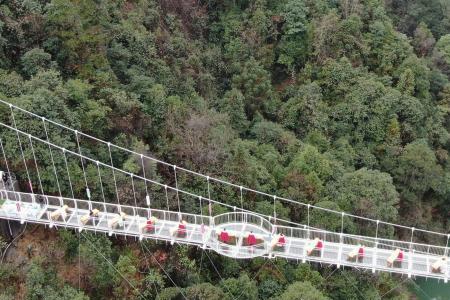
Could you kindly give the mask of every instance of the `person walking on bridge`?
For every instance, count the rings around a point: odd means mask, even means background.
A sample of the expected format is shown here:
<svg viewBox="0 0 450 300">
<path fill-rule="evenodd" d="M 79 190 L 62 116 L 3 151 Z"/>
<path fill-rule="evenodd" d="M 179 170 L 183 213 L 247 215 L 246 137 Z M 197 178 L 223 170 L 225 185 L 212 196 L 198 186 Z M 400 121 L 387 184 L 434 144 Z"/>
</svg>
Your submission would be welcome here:
<svg viewBox="0 0 450 300">
<path fill-rule="evenodd" d="M 250 231 L 249 235 L 247 237 L 247 244 L 248 246 L 252 246 L 256 245 L 256 238 L 254 234 L 253 235 L 253 231 Z"/>
<path fill-rule="evenodd" d="M 228 244 L 230 239 L 228 232 L 227 233 L 226 228 L 224 228 L 222 232 L 221 232 L 219 237 L 221 242 Z"/>
<path fill-rule="evenodd" d="M 257 239 L 256 241 L 256 237 L 253 233 L 251 230 L 247 237 L 246 242 L 247 246 L 251 246 L 250 247 L 249 251 L 252 253 L 254 252 L 254 246 L 256 245 Z"/>
</svg>

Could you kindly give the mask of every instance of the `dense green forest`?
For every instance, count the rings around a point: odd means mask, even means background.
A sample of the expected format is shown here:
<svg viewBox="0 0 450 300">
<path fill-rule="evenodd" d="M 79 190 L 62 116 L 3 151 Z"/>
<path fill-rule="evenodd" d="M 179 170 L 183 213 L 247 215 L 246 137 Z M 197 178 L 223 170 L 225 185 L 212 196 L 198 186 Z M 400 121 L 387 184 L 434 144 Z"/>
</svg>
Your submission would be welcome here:
<svg viewBox="0 0 450 300">
<path fill-rule="evenodd" d="M 190 169 L 283 197 L 363 216 L 447 233 L 450 228 L 450 160 L 450 0 L 129 0 L 13 0 L 0 2 L 0 97 L 24 108 L 95 136 Z M 23 248 L 23 257 L 0 265 L 0 299 L 278 299 L 282 300 L 371 299 L 413 299 L 406 285 L 398 284 L 403 280 L 387 274 L 376 274 L 276 259 L 234 260 L 195 248 L 150 242 L 139 243 L 121 238 L 109 239 L 102 235 L 86 234 L 80 236 L 70 231 L 47 231 L 30 226 L 15 250 Z M 255 197 L 246 199 L 245 207 L 271 214 L 271 202 Z M 277 202 L 279 216 L 301 222 L 302 213 L 292 207 Z M 139 168 L 130 157 L 114 157 L 117 165 L 137 172 Z M 163 180 L 172 174 L 156 168 L 153 174 Z M 180 185 L 201 189 L 186 178 L 180 178 Z M 347 231 L 361 230 L 357 224 L 348 224 Z M 47 171 L 44 179 L 50 187 L 51 170 Z M 316 223 L 330 221 L 316 214 Z M 236 206 L 238 200 L 230 196 L 227 202 Z M 44 242 L 31 239 L 39 236 Z"/>
</svg>

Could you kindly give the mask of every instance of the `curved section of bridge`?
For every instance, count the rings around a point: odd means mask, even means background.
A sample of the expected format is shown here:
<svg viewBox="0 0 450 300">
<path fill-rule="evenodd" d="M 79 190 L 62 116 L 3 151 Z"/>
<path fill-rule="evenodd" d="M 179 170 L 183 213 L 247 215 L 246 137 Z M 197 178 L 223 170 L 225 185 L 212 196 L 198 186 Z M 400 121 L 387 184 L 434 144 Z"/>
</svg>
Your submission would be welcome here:
<svg viewBox="0 0 450 300">
<path fill-rule="evenodd" d="M 267 194 L 181 168 L 89 136 L 0 100 L 12 113 L 0 121 L 0 155 L 2 179 L 0 183 L 0 218 L 40 224 L 54 228 L 61 227 L 105 233 L 109 235 L 121 235 L 192 245 L 211 250 L 225 256 L 240 259 L 250 259 L 256 257 L 280 257 L 293 260 L 310 261 L 369 270 L 373 272 L 380 271 L 441 279 L 447 282 L 450 272 L 448 244 L 450 235 L 418 229 L 334 211 Z M 341 228 L 339 233 L 310 226 L 310 209 L 317 209 L 340 219 Z M 283 201 L 302 208 L 307 218 L 303 224 L 277 218 L 276 201 Z M 244 209 L 245 193 L 252 193 L 259 197 L 269 197 L 273 202 L 273 215 L 267 215 Z M 212 198 L 210 186 L 212 182 L 228 188 L 236 188 L 241 205 L 237 207 Z M 120 154 L 133 155 L 141 164 L 141 173 L 133 173 L 114 166 L 113 149 L 120 150 Z M 167 166 L 174 176 L 171 184 L 148 178 L 145 168 L 149 161 Z M 207 194 L 197 194 L 179 186 L 178 180 L 180 171 L 201 180 L 206 179 Z M 374 229 L 374 235 L 358 235 L 346 233 L 343 226 L 347 217 L 366 222 Z M 410 232 L 410 238 L 406 241 L 383 238 L 379 235 L 381 226 Z M 104 150 L 109 156 L 109 161 L 102 161 L 83 148 L 82 137 L 89 139 L 91 148 L 105 146 Z M 425 234 L 446 241 L 445 245 L 436 245 L 413 242 L 416 233 Z M 28 192 L 20 192 L 12 174 L 22 170 L 21 184 Z M 32 125 L 17 127 L 17 111 L 28 117 L 20 116 L 21 122 L 33 121 Z M 51 170 L 54 175 L 53 179 L 41 177 L 42 169 Z M 64 131 L 74 134 L 71 141 L 61 142 Z M 212 204 L 219 205 L 224 213 L 213 214 Z M 184 202 L 198 207 L 193 211 L 186 212 Z M 51 135 L 50 126 L 57 127 L 58 135 Z M 53 180 L 52 192 L 44 189 Z M 85 189 L 79 190 L 80 182 L 84 183 Z M 145 202 L 146 208 L 137 204 Z M 78 189 L 73 185 L 78 181 Z M 36 124 L 42 124 L 40 130 Z"/>
</svg>

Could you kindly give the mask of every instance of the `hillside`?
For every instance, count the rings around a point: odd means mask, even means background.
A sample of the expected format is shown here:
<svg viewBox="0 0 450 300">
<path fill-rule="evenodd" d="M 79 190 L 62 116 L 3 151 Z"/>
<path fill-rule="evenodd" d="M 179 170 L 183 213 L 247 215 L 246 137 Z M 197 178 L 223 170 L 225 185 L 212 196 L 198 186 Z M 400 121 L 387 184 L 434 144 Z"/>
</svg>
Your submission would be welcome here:
<svg viewBox="0 0 450 300">
<path fill-rule="evenodd" d="M 0 98 L 94 136 L 193 170 L 272 194 L 365 217 L 446 233 L 450 231 L 450 13 L 450 0 L 253 0 L 138 0 L 134 1 L 46 0 L 15 0 L 0 3 Z M 135 240 L 29 226 L 15 242 L 0 267 L 0 299 L 277 299 L 284 300 L 307 299 L 415 299 L 402 279 L 392 276 L 281 260 L 234 260 L 192 247 L 151 242 L 139 243 Z M 297 206 L 276 202 L 278 216 L 297 222 L 304 222 L 306 213 Z M 247 196 L 243 208 L 271 215 L 273 203 L 256 196 Z M 114 155 L 114 166 L 140 173 L 141 167 L 132 156 Z M 174 184 L 169 168 L 151 165 L 148 171 L 152 178 Z M 19 156 L 11 162 L 23 190 L 27 190 L 25 171 Z M 234 191 L 215 188 L 221 200 L 231 205 L 241 205 Z M 204 184 L 184 175 L 177 183 L 194 191 L 204 191 Z M 332 231 L 342 225 L 317 213 L 312 216 L 312 224 L 326 224 Z M 56 193 L 52 169 L 42 170 L 43 185 Z M 348 233 L 362 233 L 367 229 L 363 223 L 351 222 L 345 228 Z M 11 158 L 17 145 L 5 138 L 6 150 Z M 106 159 L 108 154 L 92 145 L 88 151 Z M 76 192 L 82 195 L 83 180 L 75 180 Z M 405 232 L 391 231 L 387 236 L 404 238 Z M 0 118 L 9 118 L 7 109 L 0 106 Z M 130 190 L 119 183 L 119 192 L 125 196 Z M 72 173 L 82 174 L 78 165 L 70 165 Z M 417 235 L 417 241 L 431 242 L 427 236 Z M 74 146 L 61 134 L 61 143 Z M 188 210 L 194 204 L 187 202 L 182 205 Z M 0 169 L 7 169 L 2 157 Z"/>
</svg>

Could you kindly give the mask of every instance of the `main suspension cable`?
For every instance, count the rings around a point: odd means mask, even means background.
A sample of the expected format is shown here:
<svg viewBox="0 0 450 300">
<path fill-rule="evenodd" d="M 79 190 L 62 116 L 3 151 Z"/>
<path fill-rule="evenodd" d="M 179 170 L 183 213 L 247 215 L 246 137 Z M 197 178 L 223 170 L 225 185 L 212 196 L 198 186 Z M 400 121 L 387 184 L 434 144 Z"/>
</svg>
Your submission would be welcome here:
<svg viewBox="0 0 450 300">
<path fill-rule="evenodd" d="M 168 204 L 167 190 L 170 189 L 175 191 L 176 189 L 172 187 L 162 184 L 156 181 L 141 177 L 141 176 L 125 171 L 109 165 L 99 162 L 99 165 L 109 168 L 113 168 L 117 171 L 121 172 L 129 176 L 133 175 L 136 178 L 146 181 L 159 186 L 164 186 L 166 193 L 166 199 Z M 40 142 L 51 146 L 61 150 L 66 149 L 59 146 L 36 137 L 32 135 L 32 138 Z M 66 150 L 67 153 L 80 157 L 80 160 L 83 160 L 83 158 L 89 161 L 98 162 L 88 157 L 79 154 L 69 150 Z M 16 131 L 17 134 L 21 134 L 28 135 L 28 134 L 16 128 L 14 128 L 1 122 L 0 121 L 0 125 L 9 129 Z M 205 199 L 210 203 L 215 203 L 232 209 L 235 208 L 230 205 L 223 203 L 210 199 Z M 278 219 L 278 221 L 282 221 L 288 224 L 292 224 L 298 226 L 304 226 L 304 225 L 294 222 L 286 220 Z M 198 198 L 198 195 L 193 194 L 189 192 L 179 189 L 179 192 L 193 197 Z M 241 211 L 255 214 L 263 217 L 267 217 L 265 215 L 249 211 L 250 210 L 240 209 Z M 308 230 L 311 228 L 308 226 Z M 447 237 L 447 235 L 444 236 Z"/>
<path fill-rule="evenodd" d="M 181 167 L 177 167 L 178 169 L 196 176 L 202 177 L 208 179 L 208 198 L 211 199 L 209 192 L 209 180 L 212 180 L 216 182 L 236 188 L 240 188 L 241 186 L 224 180 L 212 177 Z M 87 134 L 80 132 L 79 134 L 98 142 L 110 145 L 122 151 L 135 155 L 141 155 L 141 154 L 117 145 L 112 144 Z M 42 118 L 41 116 L 14 105 L 6 101 L 0 100 L 0 103 L 7 105 L 23 112 L 31 116 L 38 118 Z M 307 206 L 308 204 L 281 197 L 277 197 L 278 200 L 296 205 Z M 246 191 L 251 192 L 267 197 L 273 197 L 270 194 L 250 188 L 244 187 L 242 188 Z M 341 214 L 343 211 L 337 211 L 312 205 L 310 205 L 312 208 L 336 214 Z M 369 221 L 375 223 L 377 220 L 346 213 L 346 216 L 353 218 Z M 49 122 L 55 125 L 70 131 L 77 132 L 77 131 L 69 127 L 54 121 L 46 119 Z M 170 167 L 173 165 L 164 161 L 148 156 L 144 156 L 145 158 Z M 389 226 L 393 226 L 406 229 L 411 229 L 410 227 L 383 221 L 379 221 L 379 222 Z M 446 234 L 422 229 L 416 229 L 416 231 L 420 231 L 426 233 L 446 236 Z"/>
</svg>

